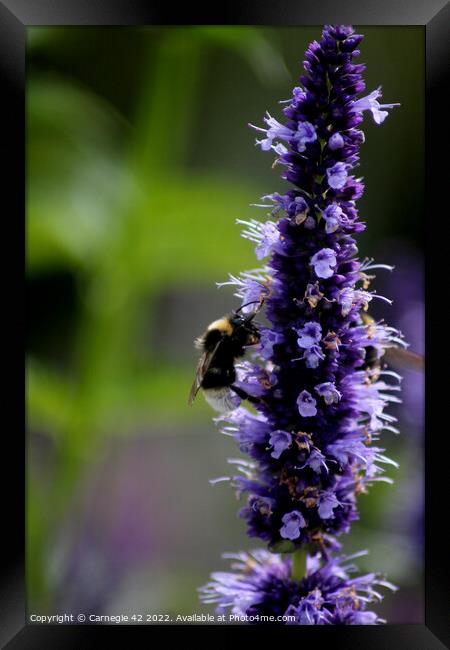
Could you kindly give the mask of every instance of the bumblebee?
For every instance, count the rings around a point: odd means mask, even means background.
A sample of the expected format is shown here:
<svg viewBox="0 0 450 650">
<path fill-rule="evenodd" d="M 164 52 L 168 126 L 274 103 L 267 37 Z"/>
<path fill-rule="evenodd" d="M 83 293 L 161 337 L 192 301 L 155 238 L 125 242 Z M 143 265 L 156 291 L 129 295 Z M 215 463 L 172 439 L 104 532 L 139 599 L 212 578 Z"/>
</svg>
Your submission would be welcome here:
<svg viewBox="0 0 450 650">
<path fill-rule="evenodd" d="M 420 372 L 424 372 L 424 356 L 402 348 L 397 345 L 393 345 L 392 347 L 386 348 L 382 359 L 379 358 L 377 350 L 374 346 L 367 346 L 364 360 L 362 368 L 367 371 L 369 383 L 375 382 L 379 377 L 383 364 L 398 369 L 408 369 Z M 364 324 L 369 327 L 376 322 L 368 313 L 361 312 L 361 317 Z"/>
<path fill-rule="evenodd" d="M 244 356 L 247 347 L 258 344 L 260 340 L 260 333 L 257 325 L 253 321 L 262 306 L 263 300 L 261 300 L 256 310 L 247 315 L 240 314 L 243 308 L 253 303 L 247 303 L 232 313 L 212 322 L 207 328 L 203 335 L 195 340 L 196 347 L 202 351 L 197 367 L 193 384 L 190 393 L 188 403 L 192 404 L 198 392 L 201 388 L 207 402 L 217 411 L 226 412 L 236 408 L 236 404 L 232 397 L 236 395 L 253 403 L 259 403 L 259 399 L 251 396 L 242 389 L 234 385 L 236 378 L 235 361 Z"/>
</svg>

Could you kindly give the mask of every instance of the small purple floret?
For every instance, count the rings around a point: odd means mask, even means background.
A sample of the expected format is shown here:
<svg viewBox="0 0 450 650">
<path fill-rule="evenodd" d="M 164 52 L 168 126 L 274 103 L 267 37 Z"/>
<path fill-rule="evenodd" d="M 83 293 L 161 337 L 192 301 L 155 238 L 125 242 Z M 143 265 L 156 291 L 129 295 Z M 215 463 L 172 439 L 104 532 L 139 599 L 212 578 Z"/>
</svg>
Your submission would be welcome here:
<svg viewBox="0 0 450 650">
<path fill-rule="evenodd" d="M 297 342 L 300 348 L 308 349 L 312 347 L 320 341 L 322 333 L 321 327 L 319 323 L 313 322 L 307 322 L 303 327 L 296 330 L 298 335 Z"/>
<path fill-rule="evenodd" d="M 334 516 L 334 509 L 340 504 L 335 494 L 331 490 L 323 493 L 319 499 L 319 503 L 318 512 L 322 519 L 326 520 Z"/>
<path fill-rule="evenodd" d="M 336 253 L 332 249 L 328 248 L 323 248 L 311 257 L 311 264 L 314 268 L 315 273 L 318 278 L 322 278 L 326 279 L 332 276 L 337 263 L 336 258 Z"/>
<path fill-rule="evenodd" d="M 341 207 L 338 205 L 333 203 L 325 208 L 322 214 L 324 219 L 326 223 L 325 230 L 327 234 L 331 234 L 339 228 L 341 224 L 343 212 Z"/>
<path fill-rule="evenodd" d="M 256 256 L 259 261 L 270 254 L 274 246 L 279 242 L 280 234 L 276 226 L 273 222 L 269 221 L 261 226 L 262 237 L 260 242 L 257 246 L 255 250 Z"/>
<path fill-rule="evenodd" d="M 380 124 L 385 120 L 388 115 L 388 111 L 383 109 L 390 109 L 396 106 L 400 106 L 400 103 L 386 104 L 381 104 L 377 101 L 379 97 L 381 97 L 381 87 L 373 91 L 368 95 L 353 102 L 350 108 L 350 112 L 361 112 L 366 110 L 370 111 L 376 124 Z"/>
<path fill-rule="evenodd" d="M 306 148 L 306 144 L 311 143 L 317 140 L 317 136 L 316 131 L 314 127 L 311 123 L 307 122 L 300 122 L 298 126 L 297 131 L 295 138 L 297 142 L 297 150 L 302 153 Z"/>
<path fill-rule="evenodd" d="M 344 140 L 342 136 L 339 132 L 333 134 L 330 138 L 328 142 L 328 147 L 333 151 L 342 148 L 344 145 Z"/>
<path fill-rule="evenodd" d="M 283 516 L 282 521 L 284 525 L 280 530 L 281 537 L 285 539 L 294 540 L 301 536 L 300 529 L 305 527 L 306 523 L 301 513 L 297 511 L 293 511 Z"/>
<path fill-rule="evenodd" d="M 299 395 L 297 399 L 297 403 L 299 412 L 302 417 L 312 417 L 317 414 L 316 401 L 312 396 L 307 390 L 303 390 Z"/>
<path fill-rule="evenodd" d="M 325 355 L 322 350 L 320 346 L 315 345 L 310 348 L 306 350 L 303 355 L 303 359 L 305 360 L 305 363 L 308 368 L 313 369 L 317 368 L 321 360 L 325 359 Z"/>
<path fill-rule="evenodd" d="M 317 385 L 315 388 L 316 393 L 323 398 L 326 404 L 329 405 L 340 402 L 341 397 L 341 393 L 336 389 L 335 385 L 331 382 L 327 382 Z"/>
<path fill-rule="evenodd" d="M 269 445 L 274 448 L 271 456 L 276 459 L 280 458 L 282 452 L 289 448 L 292 442 L 292 435 L 286 431 L 278 430 L 272 433 L 269 440 Z"/>
<path fill-rule="evenodd" d="M 335 190 L 339 190 L 343 188 L 347 181 L 348 176 L 347 167 L 344 162 L 337 162 L 326 170 L 328 181 L 329 187 Z"/>
</svg>

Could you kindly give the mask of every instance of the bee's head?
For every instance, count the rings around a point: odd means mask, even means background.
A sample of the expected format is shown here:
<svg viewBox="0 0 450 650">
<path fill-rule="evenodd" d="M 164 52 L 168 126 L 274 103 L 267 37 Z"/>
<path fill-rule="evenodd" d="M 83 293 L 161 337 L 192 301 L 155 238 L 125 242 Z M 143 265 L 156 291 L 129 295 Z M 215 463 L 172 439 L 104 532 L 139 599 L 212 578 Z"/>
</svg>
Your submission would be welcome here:
<svg viewBox="0 0 450 650">
<path fill-rule="evenodd" d="M 242 340 L 243 345 L 254 345 L 260 342 L 260 333 L 257 324 L 253 322 L 255 317 L 262 307 L 263 299 L 257 302 L 258 306 L 256 310 L 248 314 L 244 315 L 240 313 L 243 308 L 250 304 L 255 304 L 257 303 L 247 303 L 241 306 L 240 308 L 233 312 L 230 320 L 233 326 L 234 337 L 235 336 Z"/>
</svg>

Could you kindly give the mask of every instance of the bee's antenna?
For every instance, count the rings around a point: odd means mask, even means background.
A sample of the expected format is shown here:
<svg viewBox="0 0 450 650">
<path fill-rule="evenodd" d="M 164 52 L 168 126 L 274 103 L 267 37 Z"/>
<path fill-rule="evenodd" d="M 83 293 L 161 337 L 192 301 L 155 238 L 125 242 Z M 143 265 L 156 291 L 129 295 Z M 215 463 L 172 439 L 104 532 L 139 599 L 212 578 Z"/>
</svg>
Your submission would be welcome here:
<svg viewBox="0 0 450 650">
<path fill-rule="evenodd" d="M 236 310 L 235 309 L 235 313 L 239 313 L 242 309 L 249 305 L 254 304 L 256 304 L 260 302 L 261 301 L 253 301 L 246 303 Z"/>
<path fill-rule="evenodd" d="M 258 312 L 259 312 L 263 305 L 265 299 L 263 297 L 259 299 L 261 300 L 253 301 L 246 303 L 236 310 L 235 313 L 239 313 L 242 309 L 249 305 L 254 304 L 258 304 L 259 306 L 255 312 L 254 316 Z"/>
</svg>

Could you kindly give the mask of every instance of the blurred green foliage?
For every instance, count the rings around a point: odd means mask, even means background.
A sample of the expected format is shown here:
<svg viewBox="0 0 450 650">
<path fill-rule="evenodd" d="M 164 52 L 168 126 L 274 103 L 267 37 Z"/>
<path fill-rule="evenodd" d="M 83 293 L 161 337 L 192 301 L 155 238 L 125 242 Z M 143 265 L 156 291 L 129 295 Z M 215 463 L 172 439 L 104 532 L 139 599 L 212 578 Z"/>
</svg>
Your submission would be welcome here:
<svg viewBox="0 0 450 650">
<path fill-rule="evenodd" d="M 98 441 L 105 436 L 126 432 L 145 419 L 198 419 L 206 414 L 206 407 L 190 410 L 182 408 L 192 376 L 192 364 L 171 366 L 153 361 L 154 350 L 144 350 L 136 345 L 136 332 L 151 321 L 141 322 L 143 301 L 151 310 L 161 288 L 208 283 L 226 277 L 229 270 L 247 267 L 252 262 L 250 249 L 240 237 L 231 215 L 238 214 L 255 198 L 255 189 L 244 183 L 225 181 L 213 172 L 194 176 L 180 164 L 189 138 L 199 75 L 209 42 L 235 50 L 265 78 L 285 72 L 280 56 L 260 31 L 250 28 L 234 32 L 227 29 L 198 28 L 191 30 L 176 29 L 154 34 L 159 46 L 143 69 L 139 96 L 131 123 L 109 103 L 88 88 L 52 71 L 29 70 L 27 90 L 27 273 L 35 277 L 53 268 L 67 268 L 75 276 L 79 302 L 76 333 L 70 349 L 70 367 L 62 369 L 30 355 L 27 366 L 27 396 L 30 427 L 53 437 L 58 452 L 55 477 L 51 488 L 41 494 L 38 478 L 31 474 L 28 485 L 28 583 L 32 601 L 41 602 L 46 594 L 45 547 L 67 504 L 85 462 L 99 453 Z M 63 30 L 30 29 L 28 44 L 32 62 L 35 50 L 64 48 Z M 144 35 L 152 44 L 152 34 Z"/>
<path fill-rule="evenodd" d="M 180 334 L 189 333 L 189 350 L 178 361 L 157 343 L 161 325 L 158 315 L 161 296 L 173 291 L 179 295 L 203 288 L 205 292 L 232 273 L 256 266 L 252 249 L 240 236 L 234 218 L 251 215 L 249 204 L 282 184 L 270 169 L 270 160 L 253 149 L 253 138 L 245 123 L 260 122 L 265 108 L 288 96 L 298 72 L 298 63 L 309 40 L 318 36 L 318 28 L 279 29 L 244 27 L 145 28 L 141 29 L 31 28 L 28 33 L 27 122 L 27 273 L 33 292 L 27 372 L 27 395 L 29 462 L 27 498 L 27 577 L 30 600 L 39 609 L 51 608 L 54 597 L 48 578 L 48 560 L 76 493 L 94 459 L 101 457 L 111 438 L 123 437 L 143 427 L 150 436 L 159 422 L 176 432 L 210 423 L 210 410 L 199 400 L 194 410 L 185 407 L 196 356 L 190 345 L 190 325 L 179 319 Z M 402 122 L 387 123 L 383 146 L 372 137 L 373 125 L 368 126 L 368 143 L 363 165 L 370 192 L 363 205 L 376 235 L 393 232 L 417 241 L 420 237 L 420 216 L 422 132 L 407 130 L 420 123 L 424 103 L 416 101 L 423 75 L 421 30 L 369 30 L 363 60 L 371 59 L 369 90 L 383 80 L 386 99 L 405 103 Z M 45 301 L 40 285 L 60 271 L 72 277 L 73 295 L 67 289 Z M 50 477 L 35 458 L 35 434 L 48 438 L 53 452 Z M 382 508 L 382 495 L 372 499 L 365 515 L 375 520 Z M 401 155 L 387 155 L 384 148 L 390 139 Z M 409 60 L 392 58 L 393 47 L 398 56 L 407 47 Z M 400 207 L 408 212 L 409 220 L 395 218 Z M 59 308 L 64 315 L 60 325 L 55 317 Z"/>
</svg>

